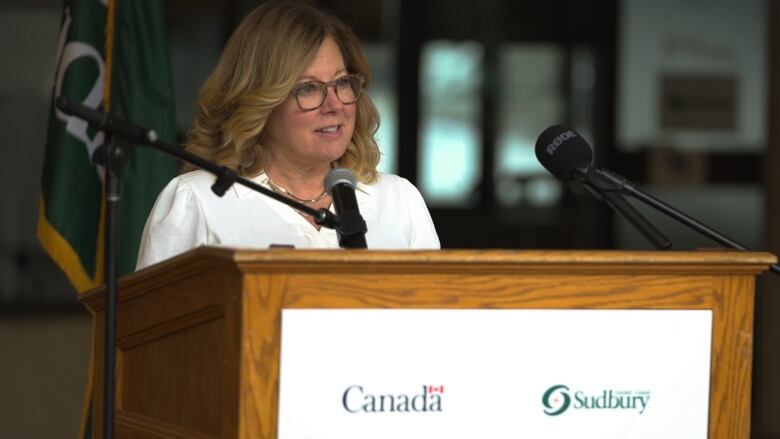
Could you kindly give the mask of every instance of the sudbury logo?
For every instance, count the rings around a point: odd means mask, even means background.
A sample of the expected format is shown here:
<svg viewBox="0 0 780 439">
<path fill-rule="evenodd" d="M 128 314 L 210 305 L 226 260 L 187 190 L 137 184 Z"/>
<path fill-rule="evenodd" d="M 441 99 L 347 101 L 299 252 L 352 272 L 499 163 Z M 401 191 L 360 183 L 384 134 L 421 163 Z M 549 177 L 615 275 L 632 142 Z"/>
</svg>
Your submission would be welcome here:
<svg viewBox="0 0 780 439">
<path fill-rule="evenodd" d="M 563 385 L 556 385 L 549 388 L 544 394 L 542 398 L 543 405 L 545 406 L 545 413 L 551 416 L 555 416 L 560 414 L 567 410 L 571 402 L 571 398 L 568 392 L 569 388 Z"/>
<path fill-rule="evenodd" d="M 345 389 L 342 398 L 343 407 L 350 413 L 357 413 L 361 412 L 372 413 L 395 412 L 442 412 L 442 401 L 445 386 L 423 385 L 421 392 L 412 394 L 406 393 L 387 393 L 377 394 L 364 390 L 363 386 L 353 385 Z"/>
<path fill-rule="evenodd" d="M 552 156 L 559 147 L 566 141 L 572 138 L 577 137 L 577 134 L 572 130 L 567 130 L 557 136 L 547 145 L 546 150 L 548 154 Z"/>
<path fill-rule="evenodd" d="M 552 416 L 560 415 L 569 409 L 602 410 L 635 410 L 640 414 L 644 413 L 650 399 L 650 391 L 632 391 L 608 389 L 603 389 L 600 393 L 590 394 L 579 390 L 571 394 L 568 386 L 558 384 L 549 388 L 544 392 L 542 399 L 545 414 Z"/>
</svg>

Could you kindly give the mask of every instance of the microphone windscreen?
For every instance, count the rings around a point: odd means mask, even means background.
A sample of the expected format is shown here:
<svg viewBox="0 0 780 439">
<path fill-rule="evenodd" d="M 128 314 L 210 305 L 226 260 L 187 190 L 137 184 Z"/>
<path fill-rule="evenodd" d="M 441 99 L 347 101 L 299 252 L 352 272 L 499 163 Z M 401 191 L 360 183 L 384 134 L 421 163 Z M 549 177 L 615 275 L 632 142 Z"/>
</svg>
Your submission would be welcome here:
<svg viewBox="0 0 780 439">
<path fill-rule="evenodd" d="M 535 152 L 538 160 L 551 174 L 562 180 L 570 180 L 574 178 L 574 171 L 582 166 L 591 164 L 593 155 L 591 146 L 575 131 L 561 125 L 554 125 L 543 131 L 538 137 L 535 148 Z"/>
<path fill-rule="evenodd" d="M 357 181 L 352 171 L 346 168 L 332 168 L 324 180 L 324 186 L 327 192 L 332 196 L 332 189 L 339 184 L 346 184 L 354 189 L 356 186 Z"/>
</svg>

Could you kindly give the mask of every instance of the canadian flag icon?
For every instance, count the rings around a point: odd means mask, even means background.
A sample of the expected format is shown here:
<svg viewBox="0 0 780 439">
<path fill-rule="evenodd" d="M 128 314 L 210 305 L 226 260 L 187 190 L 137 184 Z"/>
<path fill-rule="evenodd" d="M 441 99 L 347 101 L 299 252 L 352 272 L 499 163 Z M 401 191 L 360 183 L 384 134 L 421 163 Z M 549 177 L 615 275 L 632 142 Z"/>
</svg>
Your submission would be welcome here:
<svg viewBox="0 0 780 439">
<path fill-rule="evenodd" d="M 442 385 L 437 386 L 429 385 L 428 384 L 427 389 L 428 393 L 431 394 L 435 393 L 439 393 L 443 394 L 444 390 L 444 386 Z"/>
</svg>

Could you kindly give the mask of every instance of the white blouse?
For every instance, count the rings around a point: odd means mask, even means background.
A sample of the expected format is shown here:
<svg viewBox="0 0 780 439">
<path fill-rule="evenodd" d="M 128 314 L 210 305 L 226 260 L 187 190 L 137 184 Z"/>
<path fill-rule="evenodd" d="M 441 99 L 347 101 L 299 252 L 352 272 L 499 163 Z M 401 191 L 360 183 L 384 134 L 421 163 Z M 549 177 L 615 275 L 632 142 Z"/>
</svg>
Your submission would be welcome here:
<svg viewBox="0 0 780 439">
<path fill-rule="evenodd" d="M 137 270 L 202 245 L 223 246 L 243 248 L 267 248 L 273 245 L 291 245 L 297 248 L 338 248 L 338 238 L 335 230 L 323 227 L 318 230 L 293 208 L 236 183 L 220 198 L 210 190 L 216 178 L 206 171 L 198 170 L 177 176 L 161 192 L 147 220 L 142 237 L 137 263 Z M 406 179 L 390 174 L 379 173 L 378 182 L 368 185 L 358 183 L 356 193 L 359 210 L 367 225 L 366 241 L 369 249 L 439 249 L 440 245 L 435 228 L 423 199 L 417 189 Z M 256 183 L 268 187 L 265 173 L 251 179 Z"/>
</svg>

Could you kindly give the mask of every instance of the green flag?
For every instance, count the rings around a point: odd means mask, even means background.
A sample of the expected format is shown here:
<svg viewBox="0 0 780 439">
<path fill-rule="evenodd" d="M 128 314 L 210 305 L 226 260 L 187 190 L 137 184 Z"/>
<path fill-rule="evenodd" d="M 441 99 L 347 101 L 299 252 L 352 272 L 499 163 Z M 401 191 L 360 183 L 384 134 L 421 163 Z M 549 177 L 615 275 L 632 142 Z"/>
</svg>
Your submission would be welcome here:
<svg viewBox="0 0 780 439">
<path fill-rule="evenodd" d="M 74 101 L 106 111 L 157 131 L 161 140 L 175 142 L 174 104 L 162 0 L 67 0 L 65 5 L 59 42 L 59 57 L 55 79 L 54 96 L 62 94 Z M 102 283 L 102 168 L 90 164 L 91 153 L 104 141 L 104 135 L 89 128 L 86 123 L 74 117 L 65 115 L 52 106 L 50 114 L 41 192 L 38 233 L 41 244 L 67 275 L 76 290 L 82 291 Z M 133 148 L 123 174 L 123 188 L 119 223 L 118 274 L 133 272 L 144 222 L 160 190 L 177 173 L 178 163 L 159 152 L 145 147 Z"/>
<path fill-rule="evenodd" d="M 53 98 L 61 94 L 76 102 L 111 113 L 157 131 L 160 140 L 175 142 L 174 98 L 169 64 L 163 0 L 66 0 L 58 43 L 58 56 Z M 103 169 L 90 164 L 93 151 L 104 141 L 104 134 L 88 127 L 85 122 L 62 113 L 51 105 L 43 171 L 37 237 L 47 252 L 66 274 L 76 290 L 80 292 L 103 283 Z M 121 275 L 133 271 L 145 220 L 159 192 L 178 171 L 177 161 L 147 147 L 137 147 L 132 149 L 123 173 L 123 186 L 120 210 L 117 272 Z M 83 421 L 82 437 L 91 437 L 90 422 Z M 85 420 L 90 406 L 88 397 L 85 406 Z"/>
</svg>

